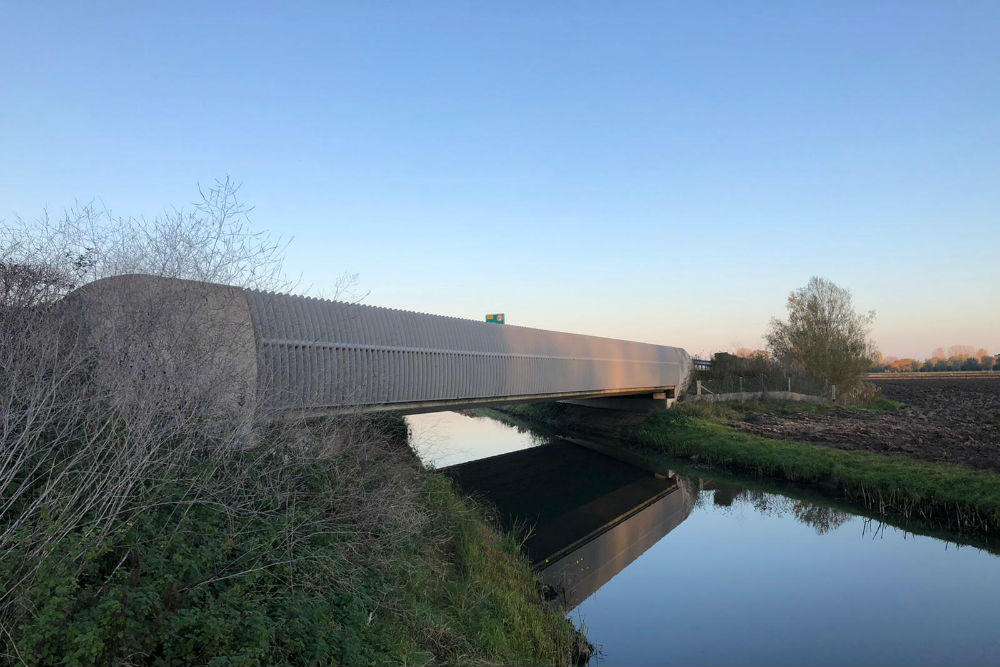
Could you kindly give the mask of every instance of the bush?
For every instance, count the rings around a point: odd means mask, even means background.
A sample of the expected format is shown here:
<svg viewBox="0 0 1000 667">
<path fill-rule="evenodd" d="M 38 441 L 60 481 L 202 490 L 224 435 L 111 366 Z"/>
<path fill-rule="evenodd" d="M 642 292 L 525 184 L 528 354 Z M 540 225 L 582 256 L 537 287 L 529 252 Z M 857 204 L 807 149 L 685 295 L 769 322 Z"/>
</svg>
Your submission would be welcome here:
<svg viewBox="0 0 1000 667">
<path fill-rule="evenodd" d="M 373 661 L 379 637 L 358 634 L 370 625 L 366 615 L 381 609 L 386 590 L 400 586 L 413 560 L 412 545 L 427 523 L 412 458 L 389 442 L 370 438 L 332 456 L 314 456 L 322 431 L 299 436 L 295 452 L 272 440 L 267 448 L 239 453 L 241 459 L 252 460 L 260 474 L 247 475 L 242 461 L 221 461 L 214 454 L 175 469 L 171 479 L 143 488 L 144 509 L 118 519 L 100 541 L 80 526 L 55 541 L 8 607 L 12 640 L 10 651 L 29 664 L 167 664 L 356 663 Z M 0 563 L 0 581 L 13 582 L 23 575 L 23 560 L 32 557 L 28 549 L 15 547 Z M 31 544 L 31 534 L 63 529 L 55 520 L 43 520 L 23 530 L 15 544 Z"/>
<path fill-rule="evenodd" d="M 0 655 L 13 664 L 339 664 L 455 662 L 567 662 L 571 632 L 561 615 L 543 610 L 524 560 L 479 522 L 474 542 L 467 543 L 441 513 L 464 504 L 457 497 L 443 505 L 438 492 L 405 444 L 405 425 L 400 418 L 351 418 L 269 426 L 251 395 L 239 411 L 215 410 L 213 389 L 228 382 L 226 371 L 241 352 L 223 330 L 208 345 L 181 347 L 200 315 L 142 295 L 101 294 L 99 317 L 81 307 L 79 285 L 120 273 L 138 272 L 251 287 L 277 287 L 276 245 L 247 229 L 235 189 L 227 181 L 209 192 L 193 213 L 174 212 L 148 222 L 117 218 L 86 207 L 56 222 L 0 224 L 0 554 Z M 470 564 L 471 555 L 488 547 L 498 556 L 487 577 Z M 469 601 L 455 608 L 427 572 L 448 580 Z M 80 326 L 89 316 L 98 326 Z"/>
<path fill-rule="evenodd" d="M 390 439 L 361 453 L 347 450 L 330 459 L 292 458 L 279 447 L 256 452 L 258 464 L 272 473 L 266 481 L 247 477 L 229 488 L 256 495 L 269 485 L 270 506 L 239 512 L 233 497 L 190 502 L 190 483 L 205 473 L 204 462 L 155 490 L 155 505 L 116 527 L 97 545 L 82 530 L 63 537 L 36 571 L 29 584 L 18 589 L 9 636 L 0 642 L 8 657 L 27 664 L 257 665 L 262 664 L 317 665 L 471 661 L 510 664 L 564 663 L 569 661 L 575 632 L 561 614 L 544 608 L 537 596 L 534 578 L 514 539 L 489 531 L 480 513 L 456 495 L 448 479 L 418 469 L 413 459 Z M 18 573 L 10 557 L 0 565 L 0 581 L 10 582 Z"/>
</svg>

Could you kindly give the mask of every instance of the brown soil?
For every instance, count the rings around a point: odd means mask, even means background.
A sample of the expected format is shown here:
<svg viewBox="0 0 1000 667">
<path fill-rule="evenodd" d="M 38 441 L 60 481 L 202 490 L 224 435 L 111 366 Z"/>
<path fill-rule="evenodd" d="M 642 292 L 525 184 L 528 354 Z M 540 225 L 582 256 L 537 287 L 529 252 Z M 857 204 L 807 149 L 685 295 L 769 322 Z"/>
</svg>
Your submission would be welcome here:
<svg viewBox="0 0 1000 667">
<path fill-rule="evenodd" d="M 887 398 L 903 402 L 906 406 L 890 413 L 867 413 L 840 409 L 824 414 L 800 414 L 780 415 L 752 412 L 734 425 L 742 430 L 771 438 L 813 442 L 847 450 L 867 450 L 881 453 L 903 455 L 930 461 L 958 463 L 1000 471 L 1000 377 L 987 378 L 922 378 L 873 381 Z"/>
</svg>

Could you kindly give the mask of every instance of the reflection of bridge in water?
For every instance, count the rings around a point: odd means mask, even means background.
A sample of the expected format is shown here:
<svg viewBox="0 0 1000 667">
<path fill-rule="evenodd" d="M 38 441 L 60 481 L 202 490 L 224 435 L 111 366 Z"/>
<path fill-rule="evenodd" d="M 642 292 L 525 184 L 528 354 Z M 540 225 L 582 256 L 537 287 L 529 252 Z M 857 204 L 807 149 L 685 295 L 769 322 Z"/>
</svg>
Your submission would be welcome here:
<svg viewBox="0 0 1000 667">
<path fill-rule="evenodd" d="M 646 470 L 562 440 L 545 445 L 444 468 L 465 491 L 487 499 L 495 505 L 505 526 L 533 528 L 524 545 L 534 566 L 541 569 L 541 579 L 557 593 L 566 610 L 574 608 L 687 518 L 694 506 L 697 492 L 688 481 Z"/>
</svg>

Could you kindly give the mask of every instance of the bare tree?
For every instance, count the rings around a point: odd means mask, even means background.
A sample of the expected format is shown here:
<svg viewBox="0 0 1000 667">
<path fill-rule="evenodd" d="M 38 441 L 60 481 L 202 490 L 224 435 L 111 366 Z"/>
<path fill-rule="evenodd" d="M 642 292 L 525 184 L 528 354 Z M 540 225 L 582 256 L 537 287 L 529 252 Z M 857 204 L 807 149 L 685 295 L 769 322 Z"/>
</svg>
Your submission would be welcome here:
<svg viewBox="0 0 1000 667">
<path fill-rule="evenodd" d="M 791 367 L 803 369 L 811 375 L 830 384 L 848 388 L 860 382 L 878 352 L 870 337 L 874 313 L 858 313 L 854 308 L 850 292 L 825 279 L 812 277 L 806 286 L 792 292 L 787 300 L 788 320 L 772 319 L 766 337 L 769 348 L 776 359 Z"/>
<path fill-rule="evenodd" d="M 162 291 L 137 294 L 104 293 L 86 313 L 79 307 L 85 294 L 106 277 L 133 272 L 260 286 L 278 284 L 279 245 L 250 229 L 233 184 L 224 180 L 205 193 L 194 212 L 173 211 L 153 220 L 122 218 L 89 206 L 70 211 L 60 220 L 16 221 L 0 223 L 0 457 L 0 558 L 19 558 L 22 577 L 28 577 L 52 544 L 84 526 L 97 540 L 123 511 L 135 511 L 136 488 L 152 479 L 164 479 L 197 448 L 231 449 L 247 430 L 239 420 L 222 420 L 206 398 L 211 391 L 198 383 L 207 368 L 226 369 L 234 353 L 232 332 L 218 326 L 199 348 L 192 345 L 191 324 L 213 319 L 209 313 L 179 312 Z M 0 621 L 17 588 L 12 584 L 0 591 Z M 210 378 L 215 387 L 230 380 L 222 372 Z M 32 531 L 40 516 L 46 517 L 46 531 Z M 201 302 L 198 307 L 210 310 L 214 304 Z"/>
<path fill-rule="evenodd" d="M 975 348 L 968 345 L 953 345 L 948 347 L 948 358 L 960 362 L 962 362 L 975 355 Z"/>
<path fill-rule="evenodd" d="M 17 621 L 18 597 L 42 564 L 72 532 L 91 548 L 145 508 L 164 502 L 156 490 L 179 479 L 188 490 L 179 507 L 206 501 L 235 515 L 279 511 L 296 492 L 295 462 L 337 459 L 337 473 L 345 480 L 322 525 L 295 525 L 296 536 L 348 524 L 356 531 L 403 536 L 421 528 L 422 517 L 416 504 L 403 498 L 411 490 L 392 473 L 397 457 L 365 420 L 346 418 L 321 422 L 256 426 L 257 438 L 247 437 L 259 413 L 259 394 L 233 390 L 255 370 L 249 319 L 231 316 L 240 288 L 287 291 L 281 267 L 283 243 L 252 229 L 235 185 L 227 179 L 204 191 L 192 211 L 173 209 L 154 219 L 123 218 L 88 204 L 54 219 L 0 221 L 0 563 L 11 577 L 0 588 L 0 648 Z M 124 274 L 142 274 L 120 290 L 121 282 L 105 279 Z M 61 555 L 71 563 L 84 562 L 82 553 Z M 262 437 L 268 437 L 267 447 L 252 447 Z"/>
</svg>

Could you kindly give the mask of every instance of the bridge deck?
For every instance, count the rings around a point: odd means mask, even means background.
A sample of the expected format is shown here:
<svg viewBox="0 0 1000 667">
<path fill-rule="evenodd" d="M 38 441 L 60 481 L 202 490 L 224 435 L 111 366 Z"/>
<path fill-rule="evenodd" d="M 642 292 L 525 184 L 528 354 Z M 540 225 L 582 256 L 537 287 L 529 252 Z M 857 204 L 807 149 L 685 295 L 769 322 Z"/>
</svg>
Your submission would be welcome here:
<svg viewBox="0 0 1000 667">
<path fill-rule="evenodd" d="M 357 411 L 417 412 L 517 402 L 653 393 L 682 387 L 692 367 L 688 354 L 680 348 L 477 321 L 181 280 L 132 275 L 100 280 L 77 290 L 91 311 L 103 313 L 91 322 L 95 329 L 115 330 L 109 322 L 148 310 L 153 305 L 183 314 L 184 330 L 163 334 L 157 344 L 201 349 L 235 340 L 240 358 L 230 365 L 238 369 L 249 392 L 255 393 L 265 410 L 306 414 Z"/>
</svg>

